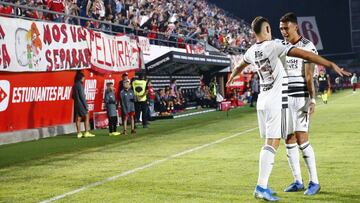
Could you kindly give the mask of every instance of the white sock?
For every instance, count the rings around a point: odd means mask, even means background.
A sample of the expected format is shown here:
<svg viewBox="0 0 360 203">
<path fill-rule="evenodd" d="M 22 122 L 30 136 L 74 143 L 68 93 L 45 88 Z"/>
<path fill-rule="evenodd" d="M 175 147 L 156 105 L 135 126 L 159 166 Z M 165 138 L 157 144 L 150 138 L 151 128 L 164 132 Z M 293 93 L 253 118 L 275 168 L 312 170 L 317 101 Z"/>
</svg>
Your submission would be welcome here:
<svg viewBox="0 0 360 203">
<path fill-rule="evenodd" d="M 314 151 L 312 147 L 309 142 L 307 142 L 300 145 L 300 149 L 302 150 L 303 157 L 305 161 L 311 181 L 317 184 L 319 183 L 317 174 L 315 156 Z"/>
<path fill-rule="evenodd" d="M 265 145 L 262 149 L 260 153 L 259 166 L 259 173 L 258 182 L 257 184 L 263 188 L 267 188 L 268 182 L 269 177 L 271 173 L 273 167 L 276 150 L 271 146 L 267 145 Z"/>
<path fill-rule="evenodd" d="M 302 183 L 302 179 L 300 166 L 299 155 L 299 151 L 296 143 L 292 144 L 286 144 L 287 157 L 290 168 L 291 168 L 294 179 L 294 181 L 298 181 L 298 182 Z"/>
</svg>

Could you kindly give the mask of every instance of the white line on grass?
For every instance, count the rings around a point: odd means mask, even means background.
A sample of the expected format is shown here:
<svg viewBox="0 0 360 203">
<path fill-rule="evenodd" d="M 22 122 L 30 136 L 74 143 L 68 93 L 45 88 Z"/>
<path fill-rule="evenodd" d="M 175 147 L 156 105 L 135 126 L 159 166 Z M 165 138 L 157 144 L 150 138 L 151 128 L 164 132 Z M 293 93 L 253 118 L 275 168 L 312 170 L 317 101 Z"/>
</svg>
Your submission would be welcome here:
<svg viewBox="0 0 360 203">
<path fill-rule="evenodd" d="M 95 182 L 81 187 L 72 191 L 51 198 L 46 200 L 41 201 L 40 203 L 48 203 L 59 200 L 66 197 L 80 192 L 84 190 L 98 186 L 115 180 L 121 177 L 123 177 L 134 173 L 151 167 L 170 160 L 184 155 L 189 153 L 194 152 L 212 145 L 220 143 L 238 136 L 255 130 L 259 128 L 257 127 L 255 128 L 249 129 L 232 135 L 212 142 L 193 148 L 184 151 L 159 160 L 156 160 L 148 164 L 132 169 L 111 177 L 105 179 L 101 181 Z"/>
</svg>

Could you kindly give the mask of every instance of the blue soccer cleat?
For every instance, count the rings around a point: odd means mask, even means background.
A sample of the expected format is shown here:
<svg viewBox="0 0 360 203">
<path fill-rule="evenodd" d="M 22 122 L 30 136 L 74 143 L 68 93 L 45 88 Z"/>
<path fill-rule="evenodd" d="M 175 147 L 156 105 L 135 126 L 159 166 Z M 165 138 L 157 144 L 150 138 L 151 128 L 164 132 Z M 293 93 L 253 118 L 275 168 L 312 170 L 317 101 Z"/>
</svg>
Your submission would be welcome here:
<svg viewBox="0 0 360 203">
<path fill-rule="evenodd" d="M 263 199 L 269 201 L 277 201 L 280 199 L 278 198 L 272 194 L 273 192 L 271 190 L 260 187 L 262 186 L 257 185 L 254 192 L 254 197 L 256 198 Z"/>
<path fill-rule="evenodd" d="M 271 195 L 275 195 L 278 194 L 269 187 L 266 189 L 268 189 Z"/>
<path fill-rule="evenodd" d="M 304 190 L 304 184 L 303 184 L 298 181 L 296 181 L 291 184 L 285 189 L 284 188 L 284 192 L 295 192 Z"/>
<path fill-rule="evenodd" d="M 304 193 L 304 195 L 309 195 L 309 196 L 317 194 L 320 190 L 321 189 L 320 184 L 317 184 L 311 181 L 310 181 L 309 185 L 307 189 Z"/>
</svg>

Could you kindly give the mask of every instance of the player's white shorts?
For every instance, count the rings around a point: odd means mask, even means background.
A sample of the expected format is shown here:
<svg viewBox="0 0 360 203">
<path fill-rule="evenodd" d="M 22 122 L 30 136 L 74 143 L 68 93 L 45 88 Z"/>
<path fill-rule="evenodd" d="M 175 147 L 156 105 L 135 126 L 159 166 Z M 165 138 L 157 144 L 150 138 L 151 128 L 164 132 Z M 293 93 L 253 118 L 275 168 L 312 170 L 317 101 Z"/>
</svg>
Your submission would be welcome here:
<svg viewBox="0 0 360 203">
<path fill-rule="evenodd" d="M 289 134 L 293 134 L 294 132 L 299 131 L 308 132 L 309 126 L 309 114 L 310 98 L 308 97 L 288 97 L 289 116 L 288 133 Z"/>
<path fill-rule="evenodd" d="M 268 109 L 264 110 L 257 110 L 258 122 L 259 126 L 260 136 L 263 138 L 281 138 L 286 139 L 288 130 L 287 129 L 288 121 L 288 109 Z"/>
</svg>

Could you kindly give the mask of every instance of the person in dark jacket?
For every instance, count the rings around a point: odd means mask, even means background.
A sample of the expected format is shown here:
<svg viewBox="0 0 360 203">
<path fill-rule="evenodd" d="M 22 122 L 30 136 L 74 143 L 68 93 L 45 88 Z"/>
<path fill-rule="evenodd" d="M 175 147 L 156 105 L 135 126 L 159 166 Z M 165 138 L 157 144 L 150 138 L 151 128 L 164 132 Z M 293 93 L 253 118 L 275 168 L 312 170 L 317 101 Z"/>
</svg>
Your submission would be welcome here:
<svg viewBox="0 0 360 203">
<path fill-rule="evenodd" d="M 73 88 L 73 92 L 72 97 L 74 101 L 75 121 L 76 121 L 77 135 L 78 138 L 87 137 L 94 137 L 95 135 L 89 132 L 90 128 L 89 119 L 88 107 L 86 101 L 83 85 L 83 83 L 85 79 L 84 74 L 81 72 L 77 72 L 75 76 L 75 82 Z M 80 130 L 80 123 L 82 119 L 85 119 L 84 123 L 85 129 L 85 133 L 83 134 Z"/>
<path fill-rule="evenodd" d="M 126 135 L 127 135 L 127 121 L 130 116 L 131 122 L 131 133 L 134 134 L 136 133 L 135 128 L 134 120 L 135 112 L 135 103 L 134 105 L 135 99 L 135 95 L 132 89 L 131 90 L 130 80 L 126 80 L 123 84 L 124 84 L 124 89 L 121 91 L 120 96 L 121 106 L 124 119 L 123 126 L 123 134 Z"/>
<path fill-rule="evenodd" d="M 252 94 L 250 107 L 254 107 L 254 103 L 258 101 L 257 100 L 259 92 L 259 85 L 258 74 L 257 76 L 256 72 L 251 80 L 250 85 L 251 83 L 251 88 Z"/>
<path fill-rule="evenodd" d="M 121 97 L 120 99 L 121 92 L 124 88 L 124 81 L 125 81 L 129 80 L 128 75 L 128 73 L 126 72 L 122 74 L 122 79 L 123 80 L 119 81 L 118 89 L 118 93 L 117 95 L 119 99 L 119 107 L 121 107 Z M 121 112 L 121 121 L 122 123 L 120 124 L 124 125 L 124 123 L 123 123 L 125 119 L 124 116 L 125 115 L 124 112 Z"/>
<path fill-rule="evenodd" d="M 105 92 L 104 102 L 105 104 L 109 122 L 109 136 L 116 136 L 121 134 L 118 132 L 117 131 L 117 126 L 118 120 L 116 106 L 116 102 L 114 90 L 114 84 L 111 82 L 110 82 L 105 85 L 107 85 L 107 89 Z"/>
</svg>

